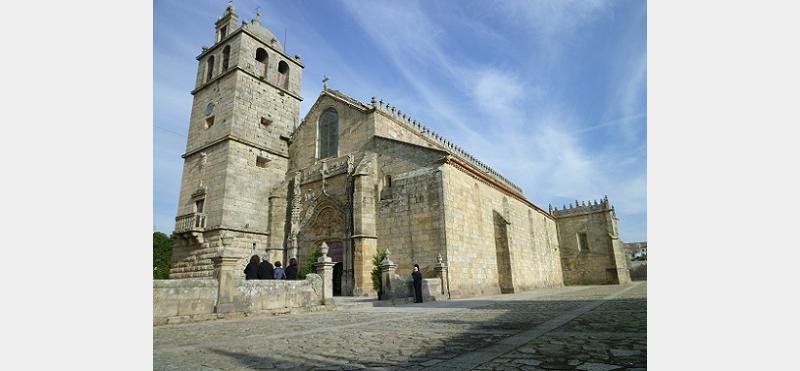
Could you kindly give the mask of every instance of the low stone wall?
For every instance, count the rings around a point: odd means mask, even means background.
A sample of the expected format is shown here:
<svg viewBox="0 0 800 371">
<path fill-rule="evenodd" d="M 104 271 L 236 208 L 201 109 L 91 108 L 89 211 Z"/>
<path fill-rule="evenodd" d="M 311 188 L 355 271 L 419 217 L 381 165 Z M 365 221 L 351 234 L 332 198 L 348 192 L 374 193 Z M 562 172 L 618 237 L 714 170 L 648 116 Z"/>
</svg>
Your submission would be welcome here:
<svg viewBox="0 0 800 371">
<path fill-rule="evenodd" d="M 295 308 L 316 306 L 323 304 L 322 280 L 318 274 L 308 274 L 305 280 L 250 280 L 242 281 L 235 290 L 233 301 L 235 311 L 251 313 L 286 308 Z"/>
<path fill-rule="evenodd" d="M 388 295 L 384 295 L 384 300 L 390 300 L 394 303 L 402 303 L 413 302 L 414 297 L 413 280 L 403 280 L 398 276 L 396 274 L 390 287 L 392 292 Z M 441 280 L 438 278 L 426 278 L 422 280 L 422 290 L 423 302 L 448 300 L 447 293 L 443 294 L 442 289 Z"/>
<path fill-rule="evenodd" d="M 182 318 L 191 318 L 214 313 L 218 297 L 218 281 L 212 278 L 188 278 L 184 279 L 153 280 L 153 318 L 155 324 L 167 323 L 169 318 L 177 319 Z"/>
<path fill-rule="evenodd" d="M 630 275 L 631 279 L 636 281 L 647 280 L 647 261 L 633 261 L 629 263 L 630 269 Z"/>
<path fill-rule="evenodd" d="M 323 304 L 323 280 L 318 274 L 309 274 L 305 280 L 243 280 L 230 289 L 231 301 L 222 314 L 218 305 L 220 299 L 219 280 L 211 278 L 195 278 L 160 280 L 153 280 L 153 315 L 154 325 L 168 324 L 221 318 L 238 315 L 301 308 L 310 310 Z"/>
</svg>

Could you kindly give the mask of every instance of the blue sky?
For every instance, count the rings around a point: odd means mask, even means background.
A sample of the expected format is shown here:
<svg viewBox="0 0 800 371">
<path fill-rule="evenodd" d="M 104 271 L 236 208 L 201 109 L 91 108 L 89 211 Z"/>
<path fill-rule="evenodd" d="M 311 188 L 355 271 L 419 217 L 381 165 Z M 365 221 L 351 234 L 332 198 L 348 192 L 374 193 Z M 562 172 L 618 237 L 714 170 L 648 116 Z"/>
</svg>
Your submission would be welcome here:
<svg viewBox="0 0 800 371">
<path fill-rule="evenodd" d="M 618 213 L 622 240 L 629 242 L 647 240 L 646 214 L 647 210 L 646 1 L 394 1 L 234 1 L 240 19 L 252 20 L 257 6 L 261 8 L 261 23 L 283 41 L 288 55 L 300 54 L 304 64 L 301 115 L 302 119 L 321 91 L 323 74 L 330 77 L 329 86 L 367 103 L 372 95 L 383 99 L 465 149 L 521 187 L 527 197 L 542 208 L 608 196 Z M 189 119 L 197 61 L 202 45 L 212 45 L 215 21 L 223 12 L 228 1 L 199 1 L 154 0 L 154 230 L 170 233 L 174 226 Z"/>
</svg>

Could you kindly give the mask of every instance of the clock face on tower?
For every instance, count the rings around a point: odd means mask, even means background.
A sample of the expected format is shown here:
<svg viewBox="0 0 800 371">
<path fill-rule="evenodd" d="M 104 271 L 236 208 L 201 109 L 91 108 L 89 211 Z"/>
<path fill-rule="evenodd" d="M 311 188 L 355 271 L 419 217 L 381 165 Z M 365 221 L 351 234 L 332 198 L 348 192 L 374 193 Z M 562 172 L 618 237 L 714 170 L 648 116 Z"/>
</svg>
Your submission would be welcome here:
<svg viewBox="0 0 800 371">
<path fill-rule="evenodd" d="M 213 102 L 210 102 L 206 107 L 205 114 L 208 116 L 212 114 L 214 110 L 214 106 Z"/>
</svg>

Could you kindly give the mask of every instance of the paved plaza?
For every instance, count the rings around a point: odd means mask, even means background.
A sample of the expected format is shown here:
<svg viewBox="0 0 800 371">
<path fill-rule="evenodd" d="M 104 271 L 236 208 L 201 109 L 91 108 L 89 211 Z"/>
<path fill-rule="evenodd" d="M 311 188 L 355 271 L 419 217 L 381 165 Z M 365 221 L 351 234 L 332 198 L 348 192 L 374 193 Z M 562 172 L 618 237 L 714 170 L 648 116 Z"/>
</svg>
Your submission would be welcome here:
<svg viewBox="0 0 800 371">
<path fill-rule="evenodd" d="M 647 358 L 646 314 L 646 281 L 626 285 L 574 286 L 478 298 L 383 307 L 374 307 L 363 304 L 346 306 L 338 311 L 276 316 L 257 316 L 239 320 L 223 320 L 187 324 L 154 327 L 154 369 L 159 370 L 344 370 L 367 369 L 438 370 L 475 369 L 482 370 L 645 370 Z"/>
</svg>

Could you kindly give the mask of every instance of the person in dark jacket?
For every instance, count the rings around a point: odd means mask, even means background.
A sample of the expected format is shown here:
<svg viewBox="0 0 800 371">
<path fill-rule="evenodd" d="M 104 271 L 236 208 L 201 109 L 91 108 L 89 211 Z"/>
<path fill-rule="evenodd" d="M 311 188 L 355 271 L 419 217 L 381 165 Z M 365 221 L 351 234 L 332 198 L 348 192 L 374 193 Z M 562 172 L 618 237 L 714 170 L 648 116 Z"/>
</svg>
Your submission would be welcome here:
<svg viewBox="0 0 800 371">
<path fill-rule="evenodd" d="M 257 274 L 257 279 L 273 279 L 274 271 L 273 265 L 269 261 L 265 256 L 262 262 L 258 265 Z"/>
<path fill-rule="evenodd" d="M 286 279 L 292 280 L 297 279 L 298 269 L 298 264 L 295 258 L 290 258 L 289 262 L 289 266 L 285 268 Z"/>
<path fill-rule="evenodd" d="M 415 297 L 415 303 L 423 303 L 422 296 L 422 276 L 420 272 L 419 264 L 414 264 L 413 271 L 411 275 L 413 280 L 413 284 Z"/>
<path fill-rule="evenodd" d="M 257 270 L 260 260 L 258 256 L 257 255 L 253 255 L 250 260 L 249 264 L 245 267 L 244 272 L 246 281 L 247 280 L 256 279 L 257 277 Z"/>
</svg>

